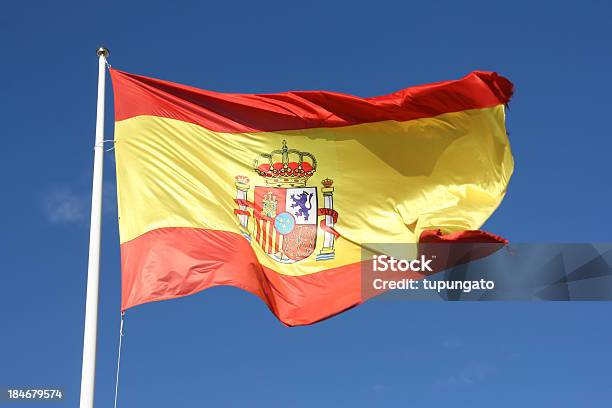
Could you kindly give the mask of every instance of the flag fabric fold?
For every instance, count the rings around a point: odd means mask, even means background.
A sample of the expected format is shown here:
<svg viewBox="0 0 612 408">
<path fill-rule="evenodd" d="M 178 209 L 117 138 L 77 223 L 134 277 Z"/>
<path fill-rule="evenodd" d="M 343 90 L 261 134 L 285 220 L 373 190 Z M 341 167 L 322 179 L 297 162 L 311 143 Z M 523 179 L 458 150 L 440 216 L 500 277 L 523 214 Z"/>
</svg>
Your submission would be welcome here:
<svg viewBox="0 0 612 408">
<path fill-rule="evenodd" d="M 477 242 L 506 243 L 503 238 L 477 230 L 501 203 L 513 170 L 513 161 L 505 128 L 505 107 L 514 91 L 511 82 L 493 72 L 473 72 L 462 79 L 408 88 L 385 96 L 366 98 L 324 91 L 301 91 L 272 94 L 230 94 L 213 92 L 111 69 L 115 99 L 115 145 L 122 267 L 122 310 L 148 302 L 186 296 L 217 285 L 232 285 L 259 296 L 282 322 L 288 325 L 305 325 L 330 317 L 362 302 L 360 284 L 361 246 L 368 243 Z"/>
</svg>

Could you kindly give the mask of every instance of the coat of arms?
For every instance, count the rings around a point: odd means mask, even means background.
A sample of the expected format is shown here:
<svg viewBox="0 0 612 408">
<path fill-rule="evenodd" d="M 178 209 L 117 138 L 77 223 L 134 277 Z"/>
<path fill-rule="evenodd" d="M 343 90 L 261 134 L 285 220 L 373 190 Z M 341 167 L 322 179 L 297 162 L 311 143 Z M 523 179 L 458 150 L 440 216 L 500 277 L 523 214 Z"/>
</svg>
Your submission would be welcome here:
<svg viewBox="0 0 612 408">
<path fill-rule="evenodd" d="M 317 229 L 322 228 L 324 237 L 321 249 L 315 258 L 319 261 L 333 259 L 335 254 L 334 246 L 335 240 L 339 235 L 334 228 L 339 214 L 333 209 L 333 180 L 323 179 L 321 188 L 323 205 L 319 205 L 318 189 L 314 186 L 307 186 L 308 179 L 317 171 L 317 162 L 313 154 L 289 148 L 284 140 L 281 149 L 261 154 L 254 160 L 253 169 L 265 181 L 265 186 L 255 186 L 253 202 L 248 199 L 249 186 L 250 181 L 248 177 L 240 175 L 236 177 L 237 194 L 235 201 L 239 207 L 235 211 L 244 235 L 252 242 L 254 240 L 274 260 L 284 263 L 293 263 L 307 258 L 315 251 L 317 244 Z"/>
</svg>

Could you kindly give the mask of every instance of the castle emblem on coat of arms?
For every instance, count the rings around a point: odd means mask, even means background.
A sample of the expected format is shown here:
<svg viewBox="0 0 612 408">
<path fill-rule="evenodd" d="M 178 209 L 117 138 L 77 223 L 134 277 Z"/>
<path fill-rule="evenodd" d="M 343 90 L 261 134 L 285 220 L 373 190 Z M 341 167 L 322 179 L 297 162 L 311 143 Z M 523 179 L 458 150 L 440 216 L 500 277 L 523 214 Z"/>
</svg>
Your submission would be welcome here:
<svg viewBox="0 0 612 408">
<path fill-rule="evenodd" d="M 318 227 L 323 231 L 323 243 L 316 257 L 318 261 L 333 259 L 335 255 L 334 243 L 339 234 L 333 229 L 339 215 L 333 208 L 333 180 L 323 179 L 321 189 L 323 205 L 319 205 L 318 187 L 307 185 L 308 180 L 317 171 L 317 161 L 314 155 L 310 153 L 288 148 L 286 141 L 282 141 L 282 148 L 256 157 L 253 163 L 253 169 L 263 180 L 266 186 L 254 186 L 254 200 L 249 200 L 250 181 L 247 176 L 240 175 L 235 177 L 236 193 L 235 203 L 239 206 L 234 211 L 238 219 L 243 235 L 252 242 L 254 241 L 273 259 L 282 263 L 293 263 L 307 258 L 314 253 L 317 246 Z"/>
</svg>

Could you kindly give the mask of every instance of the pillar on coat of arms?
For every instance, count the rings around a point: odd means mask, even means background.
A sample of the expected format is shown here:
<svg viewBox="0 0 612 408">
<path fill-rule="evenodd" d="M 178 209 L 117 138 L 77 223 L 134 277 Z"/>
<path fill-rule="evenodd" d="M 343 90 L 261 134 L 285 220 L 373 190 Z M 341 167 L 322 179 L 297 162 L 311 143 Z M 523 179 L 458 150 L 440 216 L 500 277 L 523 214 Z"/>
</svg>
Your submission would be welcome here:
<svg viewBox="0 0 612 408">
<path fill-rule="evenodd" d="M 248 225 L 249 215 L 247 203 L 248 190 L 250 189 L 249 183 L 250 181 L 248 177 L 244 176 L 236 176 L 235 180 L 236 190 L 236 201 L 239 205 L 239 211 L 236 211 L 242 231 L 242 233 L 246 238 L 250 240 L 250 235 L 248 231 Z"/>
<path fill-rule="evenodd" d="M 323 246 L 316 258 L 318 261 L 334 259 L 335 253 L 334 245 L 336 236 L 330 231 L 324 229 L 324 239 Z M 324 200 L 324 208 L 330 210 L 330 213 L 333 212 L 333 193 L 334 189 L 333 184 L 333 180 L 326 178 L 320 183 L 323 185 L 322 192 Z M 334 224 L 334 219 L 333 215 L 325 215 L 325 225 L 333 230 Z"/>
</svg>

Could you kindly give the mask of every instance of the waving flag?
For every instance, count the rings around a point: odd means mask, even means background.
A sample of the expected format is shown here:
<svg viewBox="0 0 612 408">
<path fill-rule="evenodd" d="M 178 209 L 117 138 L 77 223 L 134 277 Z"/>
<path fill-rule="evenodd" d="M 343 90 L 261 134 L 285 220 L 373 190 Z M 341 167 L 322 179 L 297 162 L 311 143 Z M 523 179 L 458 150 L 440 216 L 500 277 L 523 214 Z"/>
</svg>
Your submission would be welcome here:
<svg viewBox="0 0 612 408">
<path fill-rule="evenodd" d="M 322 91 L 304 91 L 273 94 L 227 94 L 207 91 L 111 69 L 115 98 L 116 122 L 115 139 L 122 266 L 122 310 L 148 302 L 185 296 L 216 285 L 232 285 L 258 295 L 281 321 L 288 325 L 310 324 L 363 302 L 360 287 L 360 251 L 362 243 L 408 243 L 446 241 L 504 242 L 499 237 L 477 230 L 500 204 L 514 166 L 506 133 L 504 107 L 512 93 L 512 83 L 492 72 L 473 72 L 462 79 L 408 88 L 386 96 L 367 98 Z"/>
</svg>

